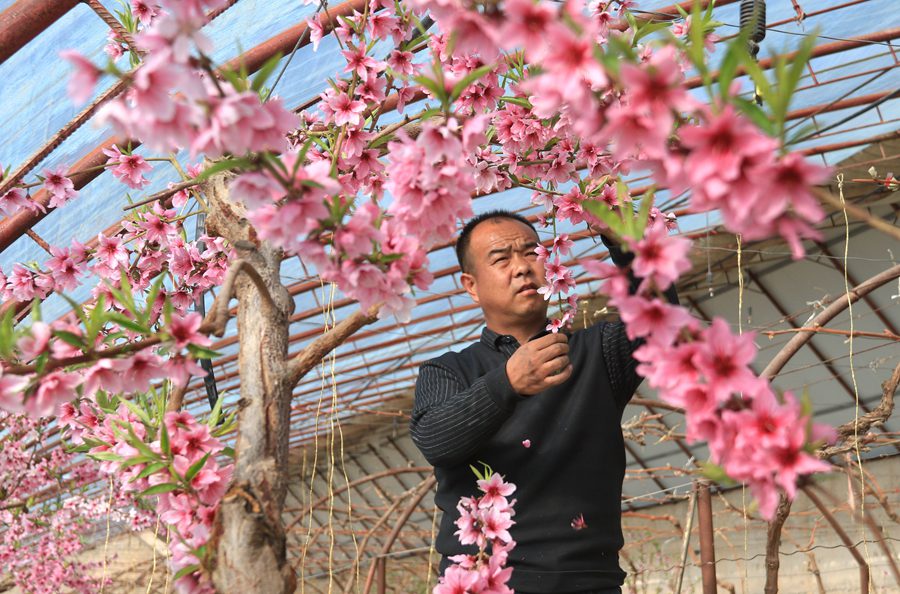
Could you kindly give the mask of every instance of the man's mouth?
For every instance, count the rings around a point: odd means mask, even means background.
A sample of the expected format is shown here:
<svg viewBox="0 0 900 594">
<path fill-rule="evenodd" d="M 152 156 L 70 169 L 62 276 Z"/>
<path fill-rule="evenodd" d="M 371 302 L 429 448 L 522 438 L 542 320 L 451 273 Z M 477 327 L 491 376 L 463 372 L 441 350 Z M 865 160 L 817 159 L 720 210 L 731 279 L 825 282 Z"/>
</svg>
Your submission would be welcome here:
<svg viewBox="0 0 900 594">
<path fill-rule="evenodd" d="M 528 295 L 537 294 L 537 285 L 530 283 L 522 286 L 516 293 Z"/>
</svg>

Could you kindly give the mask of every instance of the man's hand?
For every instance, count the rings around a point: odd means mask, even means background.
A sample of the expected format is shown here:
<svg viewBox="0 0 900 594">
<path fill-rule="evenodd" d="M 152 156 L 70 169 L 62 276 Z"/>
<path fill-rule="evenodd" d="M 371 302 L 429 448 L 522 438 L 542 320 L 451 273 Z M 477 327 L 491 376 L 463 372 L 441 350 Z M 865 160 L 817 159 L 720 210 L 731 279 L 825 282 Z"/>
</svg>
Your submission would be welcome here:
<svg viewBox="0 0 900 594">
<path fill-rule="evenodd" d="M 568 357 L 569 346 L 567 335 L 560 333 L 551 333 L 524 344 L 511 356 L 506 365 L 506 373 L 514 390 L 520 395 L 534 395 L 546 389 L 563 383 L 571 376 L 573 369 Z"/>
</svg>

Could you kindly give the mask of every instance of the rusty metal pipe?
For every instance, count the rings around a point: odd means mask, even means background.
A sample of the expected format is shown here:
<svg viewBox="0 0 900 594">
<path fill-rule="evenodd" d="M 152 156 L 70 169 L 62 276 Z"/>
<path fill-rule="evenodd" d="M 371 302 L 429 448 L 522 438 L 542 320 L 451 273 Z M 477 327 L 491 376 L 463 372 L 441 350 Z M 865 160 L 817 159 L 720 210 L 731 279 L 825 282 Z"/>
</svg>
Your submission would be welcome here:
<svg viewBox="0 0 900 594">
<path fill-rule="evenodd" d="M 700 545 L 702 580 L 702 588 L 703 594 L 717 594 L 716 582 L 715 551 L 711 500 L 708 481 L 703 480 L 695 482 L 695 488 L 697 492 L 698 518 Z"/>
<path fill-rule="evenodd" d="M 0 13 L 0 64 L 1 64 L 76 6 L 81 0 L 20 0 Z"/>
<path fill-rule="evenodd" d="M 226 63 L 226 67 L 244 64 L 248 73 L 256 72 L 268 58 L 280 51 L 285 54 L 290 51 L 300 38 L 307 25 L 303 22 L 264 42 Z M 50 213 L 49 208 L 46 212 L 23 211 L 0 224 L 0 252 L 4 251 L 30 228 Z M 108 158 L 101 151 L 114 142 L 129 142 L 114 136 L 107 139 L 79 161 L 69 170 L 76 189 L 80 189 L 101 174 L 103 170 L 81 173 L 84 169 L 104 164 Z M 19 20 L 36 27 L 29 19 L 37 19 L 44 13 L 35 6 L 77 4 L 75 0 L 68 0 L 57 2 L 44 2 L 40 0 L 22 0 L 0 15 L 0 58 L 6 47 L 5 33 L 8 28 L 4 19 L 10 11 L 22 4 L 24 9 L 11 15 L 11 19 L 18 17 Z M 365 5 L 365 0 L 351 0 L 329 9 L 327 13 L 320 13 L 319 20 L 328 31 L 338 17 L 350 14 L 356 9 L 361 10 Z M 42 189 L 34 195 L 34 200 L 46 207 L 51 196 Z M 140 142 L 130 139 L 132 148 L 140 147 Z M 25 9 L 33 11 L 26 14 Z"/>
</svg>

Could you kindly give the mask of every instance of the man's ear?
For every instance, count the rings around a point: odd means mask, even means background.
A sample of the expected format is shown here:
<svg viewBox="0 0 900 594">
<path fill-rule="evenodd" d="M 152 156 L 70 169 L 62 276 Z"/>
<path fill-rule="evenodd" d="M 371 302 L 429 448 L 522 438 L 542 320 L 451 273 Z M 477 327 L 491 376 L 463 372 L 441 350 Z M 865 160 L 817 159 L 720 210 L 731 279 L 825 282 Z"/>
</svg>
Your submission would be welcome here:
<svg viewBox="0 0 900 594">
<path fill-rule="evenodd" d="M 463 287 L 477 305 L 480 303 L 477 291 L 477 282 L 474 276 L 468 273 L 461 273 L 460 279 Z"/>
</svg>

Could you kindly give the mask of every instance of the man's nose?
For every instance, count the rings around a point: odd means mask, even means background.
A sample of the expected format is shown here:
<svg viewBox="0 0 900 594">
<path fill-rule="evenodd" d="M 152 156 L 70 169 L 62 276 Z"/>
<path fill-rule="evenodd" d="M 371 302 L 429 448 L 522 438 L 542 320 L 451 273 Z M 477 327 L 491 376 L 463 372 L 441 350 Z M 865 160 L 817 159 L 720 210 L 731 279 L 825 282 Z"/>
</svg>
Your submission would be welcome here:
<svg viewBox="0 0 900 594">
<path fill-rule="evenodd" d="M 515 254 L 511 257 L 513 258 L 514 275 L 518 277 L 527 275 L 531 273 L 531 264 L 526 256 L 522 254 Z"/>
</svg>

